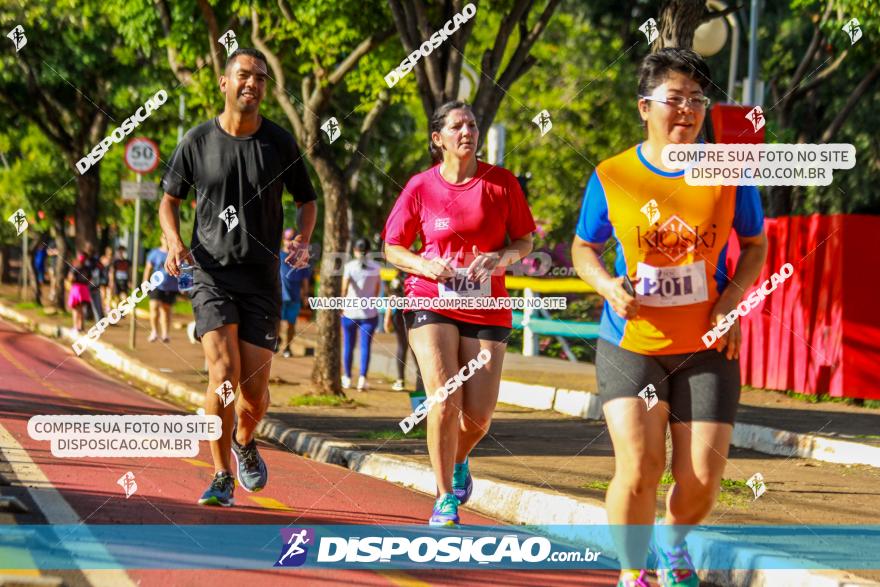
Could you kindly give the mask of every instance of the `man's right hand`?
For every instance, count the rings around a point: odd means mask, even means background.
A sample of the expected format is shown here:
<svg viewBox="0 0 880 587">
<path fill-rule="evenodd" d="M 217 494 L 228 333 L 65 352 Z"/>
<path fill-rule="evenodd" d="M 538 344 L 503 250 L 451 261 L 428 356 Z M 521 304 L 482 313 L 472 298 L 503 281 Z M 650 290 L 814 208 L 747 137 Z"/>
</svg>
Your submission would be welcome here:
<svg viewBox="0 0 880 587">
<path fill-rule="evenodd" d="M 194 262 L 190 251 L 185 245 L 179 237 L 174 241 L 169 243 L 168 247 L 169 251 L 165 263 L 165 269 L 168 274 L 174 277 L 178 277 L 180 273 L 179 267 L 184 261 L 193 266 Z"/>
</svg>

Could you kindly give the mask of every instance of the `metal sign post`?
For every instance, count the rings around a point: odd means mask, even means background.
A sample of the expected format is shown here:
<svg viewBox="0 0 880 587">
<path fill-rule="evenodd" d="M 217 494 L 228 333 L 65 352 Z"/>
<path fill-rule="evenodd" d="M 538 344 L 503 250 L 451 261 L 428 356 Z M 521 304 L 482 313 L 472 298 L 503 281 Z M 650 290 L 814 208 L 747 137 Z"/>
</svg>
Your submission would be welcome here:
<svg viewBox="0 0 880 587">
<path fill-rule="evenodd" d="M 144 174 L 151 172 L 157 168 L 159 159 L 158 145 L 150 139 L 140 137 L 133 139 L 126 144 L 124 157 L 126 165 L 137 174 L 137 183 L 122 181 L 122 198 L 135 200 L 135 212 L 133 242 L 132 276 L 131 285 L 139 284 L 138 272 L 139 268 L 141 199 L 155 199 L 156 195 L 155 184 L 149 183 L 145 187 L 142 183 Z M 136 329 L 137 325 L 136 308 L 131 313 L 129 345 L 131 349 L 136 349 Z"/>
</svg>

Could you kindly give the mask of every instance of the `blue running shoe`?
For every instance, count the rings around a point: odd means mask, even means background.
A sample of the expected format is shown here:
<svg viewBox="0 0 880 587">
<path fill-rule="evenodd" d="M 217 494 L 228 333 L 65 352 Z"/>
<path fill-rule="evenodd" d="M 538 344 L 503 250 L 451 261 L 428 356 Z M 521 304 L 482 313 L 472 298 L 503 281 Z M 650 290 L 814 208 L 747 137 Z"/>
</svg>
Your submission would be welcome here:
<svg viewBox="0 0 880 587">
<path fill-rule="evenodd" d="M 690 556 L 685 541 L 668 550 L 655 543 L 651 546 L 657 558 L 657 577 L 660 587 L 699 587 L 700 583 L 696 570 Z"/>
<path fill-rule="evenodd" d="M 268 479 L 268 473 L 266 465 L 257 450 L 255 439 L 253 439 L 246 445 L 240 445 L 236 440 L 236 428 L 233 428 L 231 448 L 237 467 L 239 483 L 243 489 L 249 492 L 257 492 L 264 488 Z"/>
<path fill-rule="evenodd" d="M 208 505 L 228 507 L 235 505 L 233 496 L 234 488 L 234 478 L 226 472 L 217 472 L 214 477 L 209 488 L 204 493 L 198 501 L 199 505 Z"/>
<path fill-rule="evenodd" d="M 469 470 L 468 458 L 463 464 L 454 464 L 453 484 L 453 494 L 458 500 L 460 505 L 465 504 L 469 499 L 473 490 L 473 480 Z"/>
<path fill-rule="evenodd" d="M 446 493 L 439 497 L 435 502 L 431 518 L 429 520 L 429 525 L 434 526 L 446 526 L 455 527 L 459 524 L 458 507 L 459 503 L 456 497 L 450 493 Z"/>
</svg>

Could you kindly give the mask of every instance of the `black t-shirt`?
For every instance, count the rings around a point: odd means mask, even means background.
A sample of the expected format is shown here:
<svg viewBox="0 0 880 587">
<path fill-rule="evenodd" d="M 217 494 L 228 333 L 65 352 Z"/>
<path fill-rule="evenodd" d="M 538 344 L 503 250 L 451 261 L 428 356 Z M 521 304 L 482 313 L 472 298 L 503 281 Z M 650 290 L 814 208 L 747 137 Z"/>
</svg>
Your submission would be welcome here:
<svg viewBox="0 0 880 587">
<path fill-rule="evenodd" d="M 264 117 L 256 134 L 244 137 L 235 137 L 224 131 L 216 118 L 188 131 L 175 151 L 162 181 L 163 190 L 172 196 L 184 199 L 193 187 L 196 192 L 196 216 L 190 248 L 197 263 L 204 269 L 241 264 L 277 266 L 278 260 L 277 252 L 283 229 L 282 195 L 285 185 L 297 203 L 317 200 L 303 159 L 293 136 L 282 128 Z"/>
</svg>

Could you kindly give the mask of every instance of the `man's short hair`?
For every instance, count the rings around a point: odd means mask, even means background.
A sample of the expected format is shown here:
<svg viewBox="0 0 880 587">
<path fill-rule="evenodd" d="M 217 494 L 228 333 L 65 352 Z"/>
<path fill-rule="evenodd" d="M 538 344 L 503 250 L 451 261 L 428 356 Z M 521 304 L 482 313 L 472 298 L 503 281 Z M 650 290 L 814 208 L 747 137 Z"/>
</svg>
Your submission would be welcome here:
<svg viewBox="0 0 880 587">
<path fill-rule="evenodd" d="M 259 50 L 251 48 L 238 48 L 228 56 L 225 64 L 224 71 L 228 71 L 230 67 L 238 57 L 243 55 L 252 57 L 256 59 L 262 60 L 268 71 L 268 63 L 264 54 Z"/>
</svg>

